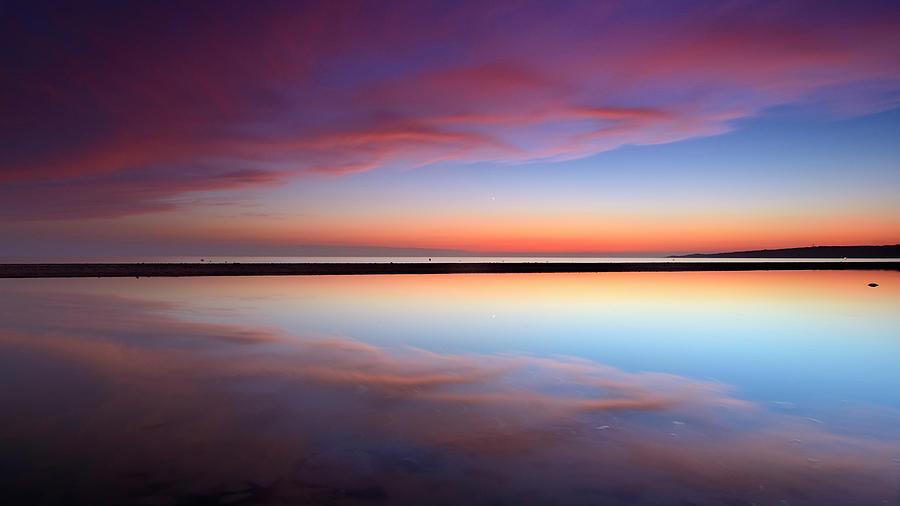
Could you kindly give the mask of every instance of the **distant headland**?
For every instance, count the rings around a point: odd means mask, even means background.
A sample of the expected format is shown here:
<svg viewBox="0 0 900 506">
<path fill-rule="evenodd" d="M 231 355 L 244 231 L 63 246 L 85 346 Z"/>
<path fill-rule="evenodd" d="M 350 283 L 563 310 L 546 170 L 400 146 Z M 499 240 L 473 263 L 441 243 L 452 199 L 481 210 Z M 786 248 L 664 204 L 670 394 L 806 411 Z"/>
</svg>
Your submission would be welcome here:
<svg viewBox="0 0 900 506">
<path fill-rule="evenodd" d="M 683 255 L 673 255 L 668 258 L 845 258 L 900 258 L 900 244 L 891 245 L 833 246 L 821 246 L 775 249 L 769 249 L 719 253 L 698 253 Z"/>
</svg>

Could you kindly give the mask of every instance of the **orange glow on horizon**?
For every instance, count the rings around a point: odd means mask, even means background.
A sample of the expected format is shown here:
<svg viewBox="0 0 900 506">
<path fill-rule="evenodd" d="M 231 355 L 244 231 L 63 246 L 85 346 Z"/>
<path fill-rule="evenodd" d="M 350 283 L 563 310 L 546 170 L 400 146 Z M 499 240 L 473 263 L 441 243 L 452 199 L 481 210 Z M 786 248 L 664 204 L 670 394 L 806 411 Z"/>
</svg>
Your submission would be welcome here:
<svg viewBox="0 0 900 506">
<path fill-rule="evenodd" d="M 306 245 L 444 249 L 496 254 L 511 253 L 684 252 L 731 251 L 829 245 L 900 244 L 900 218 L 892 216 L 868 217 L 838 215 L 785 217 L 776 215 L 724 216 L 708 213 L 660 218 L 651 216 L 618 216 L 606 218 L 593 214 L 546 214 L 483 216 L 476 213 L 461 213 L 438 221 L 429 216 L 374 215 L 369 217 L 334 216 L 312 221 L 241 219 L 186 222 L 173 225 L 167 220 L 161 221 L 156 232 L 161 240 L 182 240 L 187 237 L 275 246 Z"/>
</svg>

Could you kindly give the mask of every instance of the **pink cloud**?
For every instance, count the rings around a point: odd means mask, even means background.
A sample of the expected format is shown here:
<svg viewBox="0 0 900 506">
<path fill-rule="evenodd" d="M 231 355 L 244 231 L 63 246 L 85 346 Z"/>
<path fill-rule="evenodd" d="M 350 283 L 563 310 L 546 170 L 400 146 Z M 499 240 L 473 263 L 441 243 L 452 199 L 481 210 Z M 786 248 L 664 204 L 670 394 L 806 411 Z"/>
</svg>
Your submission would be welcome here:
<svg viewBox="0 0 900 506">
<path fill-rule="evenodd" d="M 47 219 L 112 216 L 172 209 L 173 198 L 188 192 L 236 189 L 281 182 L 311 173 L 340 175 L 392 166 L 416 167 L 440 161 L 517 163 L 546 158 L 571 159 L 630 144 L 655 144 L 727 132 L 737 119 L 756 116 L 771 107 L 788 104 L 824 104 L 842 114 L 861 114 L 898 106 L 893 92 L 900 83 L 900 62 L 896 59 L 898 11 L 876 2 L 857 5 L 810 2 L 736 2 L 711 6 L 572 2 L 551 7 L 509 5 L 397 3 L 381 11 L 372 6 L 321 4 L 303 7 L 275 2 L 251 6 L 146 7 L 73 13 L 30 12 L 47 22 L 46 32 L 18 32 L 20 54 L 3 89 L 5 115 L 0 128 L 12 146 L 0 161 L 4 220 Z M 47 211 L 28 203 L 35 200 L 50 202 Z M 150 185 L 134 174 L 157 176 Z"/>
</svg>

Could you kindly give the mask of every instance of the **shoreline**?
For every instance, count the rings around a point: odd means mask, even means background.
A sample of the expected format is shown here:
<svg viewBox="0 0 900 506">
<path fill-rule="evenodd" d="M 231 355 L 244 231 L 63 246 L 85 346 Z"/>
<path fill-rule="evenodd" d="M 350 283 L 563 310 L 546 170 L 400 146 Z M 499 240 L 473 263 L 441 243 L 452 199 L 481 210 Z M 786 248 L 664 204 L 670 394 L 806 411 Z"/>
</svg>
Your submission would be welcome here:
<svg viewBox="0 0 900 506">
<path fill-rule="evenodd" d="M 293 275 L 371 275 L 404 274 L 523 273 L 654 272 L 801 270 L 845 270 L 900 271 L 900 261 L 878 261 L 864 262 L 842 261 L 791 262 L 736 261 L 732 262 L 651 262 L 593 263 L 547 262 L 496 263 L 490 262 L 468 263 L 221 263 L 101 263 L 63 264 L 0 264 L 0 278 L 60 278 L 83 277 L 180 277 L 203 276 L 270 276 Z"/>
</svg>

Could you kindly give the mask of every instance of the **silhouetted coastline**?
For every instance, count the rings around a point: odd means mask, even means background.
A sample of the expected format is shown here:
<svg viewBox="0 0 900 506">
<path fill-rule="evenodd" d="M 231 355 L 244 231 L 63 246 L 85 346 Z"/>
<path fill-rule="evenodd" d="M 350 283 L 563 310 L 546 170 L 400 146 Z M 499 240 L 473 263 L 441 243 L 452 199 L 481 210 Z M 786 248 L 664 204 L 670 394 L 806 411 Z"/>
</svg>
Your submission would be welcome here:
<svg viewBox="0 0 900 506">
<path fill-rule="evenodd" d="M 771 249 L 718 253 L 698 253 L 683 255 L 673 255 L 668 258 L 837 258 L 900 258 L 900 244 L 875 246 L 871 245 L 861 246 L 820 246 L 793 248 Z"/>
</svg>

